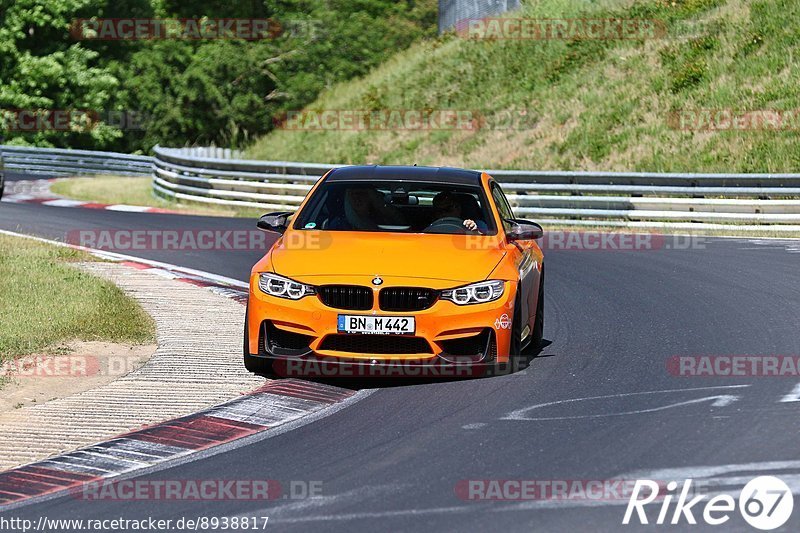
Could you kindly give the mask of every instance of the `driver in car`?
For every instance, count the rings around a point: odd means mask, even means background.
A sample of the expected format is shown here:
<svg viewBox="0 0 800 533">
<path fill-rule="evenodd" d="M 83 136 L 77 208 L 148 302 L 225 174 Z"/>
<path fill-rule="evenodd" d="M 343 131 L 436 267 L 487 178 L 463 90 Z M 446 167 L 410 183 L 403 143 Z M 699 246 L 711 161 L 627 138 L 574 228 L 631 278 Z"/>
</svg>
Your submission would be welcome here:
<svg viewBox="0 0 800 533">
<path fill-rule="evenodd" d="M 462 224 L 467 230 L 474 231 L 483 231 L 489 229 L 483 220 L 463 219 L 462 212 L 462 205 L 458 198 L 450 191 L 445 191 L 438 194 L 433 198 L 432 203 L 434 210 L 434 221 L 437 221 L 448 218 L 455 218 L 463 220 Z"/>
<path fill-rule="evenodd" d="M 343 198 L 342 212 L 338 213 L 324 226 L 328 229 L 372 231 L 378 230 L 381 224 L 391 224 L 400 225 L 404 224 L 401 213 L 393 206 L 386 205 L 380 192 L 372 188 L 366 187 L 347 188 Z M 333 210 L 339 209 L 337 202 L 333 202 Z"/>
</svg>

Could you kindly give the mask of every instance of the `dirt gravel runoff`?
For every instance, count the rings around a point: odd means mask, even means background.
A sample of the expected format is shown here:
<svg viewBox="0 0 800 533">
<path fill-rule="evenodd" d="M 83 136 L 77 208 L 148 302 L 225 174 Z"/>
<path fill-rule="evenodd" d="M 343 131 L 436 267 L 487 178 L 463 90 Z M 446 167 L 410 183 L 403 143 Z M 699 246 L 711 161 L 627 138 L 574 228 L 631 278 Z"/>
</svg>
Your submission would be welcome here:
<svg viewBox="0 0 800 533">
<path fill-rule="evenodd" d="M 20 369 L 23 374 L 33 368 L 33 374 L 12 379 L 6 390 L 14 397 L 0 408 L 0 469 L 6 469 L 92 444 L 147 425 L 192 413 L 236 397 L 264 384 L 265 380 L 249 373 L 243 368 L 241 350 L 244 310 L 241 304 L 204 288 L 155 274 L 162 271 L 139 270 L 121 263 L 79 263 L 77 267 L 112 281 L 137 300 L 156 322 L 158 347 L 148 360 L 145 346 L 142 350 L 102 353 L 102 346 L 93 354 L 82 350 L 65 354 L 62 360 L 41 361 Z M 14 392 L 14 379 L 35 380 L 52 380 L 52 391 L 39 395 Z"/>
</svg>

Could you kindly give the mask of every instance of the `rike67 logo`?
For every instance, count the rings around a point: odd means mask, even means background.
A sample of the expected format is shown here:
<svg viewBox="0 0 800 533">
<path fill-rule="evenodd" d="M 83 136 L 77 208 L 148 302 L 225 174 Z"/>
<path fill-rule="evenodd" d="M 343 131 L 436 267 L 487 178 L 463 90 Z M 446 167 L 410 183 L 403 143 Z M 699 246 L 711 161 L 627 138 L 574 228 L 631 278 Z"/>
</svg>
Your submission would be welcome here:
<svg viewBox="0 0 800 533">
<path fill-rule="evenodd" d="M 658 500 L 661 504 L 655 524 L 697 524 L 697 513 L 707 525 L 718 526 L 728 522 L 737 509 L 745 521 L 754 528 L 766 531 L 775 529 L 785 524 L 791 516 L 794 504 L 792 491 L 786 483 L 773 476 L 760 476 L 748 482 L 739 494 L 738 505 L 734 497 L 728 494 L 718 494 L 703 502 L 709 495 L 702 494 L 689 499 L 692 489 L 692 479 L 685 480 L 679 494 L 677 490 L 678 484 L 675 480 L 666 484 L 666 493 L 659 489 L 659 484 L 651 480 L 637 480 L 629 500 L 622 523 L 628 525 L 634 517 L 641 524 L 649 524 L 645 506 Z M 677 498 L 674 509 L 670 517 L 670 507 L 676 496 Z"/>
</svg>

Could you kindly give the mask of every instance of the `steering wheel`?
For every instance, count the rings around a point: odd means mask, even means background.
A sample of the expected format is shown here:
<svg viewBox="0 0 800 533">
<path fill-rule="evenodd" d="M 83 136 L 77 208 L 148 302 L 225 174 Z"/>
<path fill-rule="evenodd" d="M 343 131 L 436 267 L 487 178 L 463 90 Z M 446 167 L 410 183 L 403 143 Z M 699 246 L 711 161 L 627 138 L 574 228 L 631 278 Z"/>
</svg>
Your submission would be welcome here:
<svg viewBox="0 0 800 533">
<path fill-rule="evenodd" d="M 434 228 L 437 233 L 457 234 L 458 233 L 467 233 L 472 231 L 463 225 L 464 221 L 457 217 L 444 217 L 433 222 L 423 231 L 427 233 Z"/>
</svg>

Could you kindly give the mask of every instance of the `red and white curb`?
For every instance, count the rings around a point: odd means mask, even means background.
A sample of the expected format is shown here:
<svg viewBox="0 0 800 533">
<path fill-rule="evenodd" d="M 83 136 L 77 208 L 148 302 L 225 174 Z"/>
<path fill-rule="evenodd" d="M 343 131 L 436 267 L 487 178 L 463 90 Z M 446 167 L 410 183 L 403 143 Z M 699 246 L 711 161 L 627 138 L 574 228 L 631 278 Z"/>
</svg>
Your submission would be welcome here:
<svg viewBox="0 0 800 533">
<path fill-rule="evenodd" d="M 319 411 L 354 396 L 355 391 L 322 384 L 290 379 L 271 382 L 243 396 L 223 404 L 197 413 L 161 423 L 85 448 L 0 473 L 0 511 L 31 499 L 77 488 L 86 483 L 102 481 L 188 455 L 262 432 Z"/>
<path fill-rule="evenodd" d="M 5 202 L 23 204 L 34 204 L 55 207 L 65 207 L 95 209 L 123 212 L 180 214 L 178 211 L 160 208 L 119 204 L 108 204 L 86 201 L 75 200 L 62 197 L 51 192 L 50 188 L 51 184 L 60 178 L 53 179 L 33 180 L 21 180 L 7 183 L 7 193 L 1 200 Z"/>
<path fill-rule="evenodd" d="M 230 401 L 192 414 L 149 426 L 100 443 L 9 470 L 0 473 L 0 511 L 5 511 L 47 496 L 78 488 L 83 484 L 115 478 L 145 469 L 150 470 L 160 464 L 191 456 L 236 441 L 257 435 L 317 413 L 347 401 L 355 401 L 368 395 L 369 391 L 360 392 L 325 384 L 294 379 L 268 381 L 265 385 Z M 96 250 L 8 231 L 0 230 L 0 234 L 20 237 L 85 251 L 96 256 L 208 289 L 243 304 L 247 301 L 247 284 L 236 280 L 179 266 Z"/>
<path fill-rule="evenodd" d="M 143 262 L 139 259 L 132 260 L 127 259 L 121 261 L 121 264 L 141 270 L 145 270 L 152 274 L 161 276 L 205 288 L 215 293 L 234 300 L 242 304 L 246 304 L 248 297 L 247 285 L 228 278 L 216 277 L 212 280 L 206 275 L 193 274 L 183 269 L 179 269 L 171 268 L 171 265 L 166 265 L 155 262 Z M 108 252 L 100 252 L 104 255 Z"/>
</svg>

